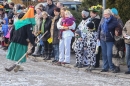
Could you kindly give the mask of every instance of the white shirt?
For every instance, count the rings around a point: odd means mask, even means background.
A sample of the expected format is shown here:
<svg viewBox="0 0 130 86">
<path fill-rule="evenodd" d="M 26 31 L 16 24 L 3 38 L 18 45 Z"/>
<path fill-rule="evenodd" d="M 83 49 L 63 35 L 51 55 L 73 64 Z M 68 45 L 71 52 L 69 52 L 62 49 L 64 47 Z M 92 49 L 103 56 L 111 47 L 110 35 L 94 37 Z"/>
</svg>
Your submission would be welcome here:
<svg viewBox="0 0 130 86">
<path fill-rule="evenodd" d="M 69 30 L 63 31 L 62 36 L 63 38 L 66 38 L 66 37 L 73 37 L 74 36 L 74 33 L 71 30 L 75 30 L 76 26 L 75 22 L 73 23 L 73 25 L 69 26 Z M 57 22 L 57 27 L 58 29 L 63 29 L 63 26 L 62 26 L 62 18 L 59 19 L 59 21 Z M 72 29 L 70 30 L 70 29 Z"/>
</svg>

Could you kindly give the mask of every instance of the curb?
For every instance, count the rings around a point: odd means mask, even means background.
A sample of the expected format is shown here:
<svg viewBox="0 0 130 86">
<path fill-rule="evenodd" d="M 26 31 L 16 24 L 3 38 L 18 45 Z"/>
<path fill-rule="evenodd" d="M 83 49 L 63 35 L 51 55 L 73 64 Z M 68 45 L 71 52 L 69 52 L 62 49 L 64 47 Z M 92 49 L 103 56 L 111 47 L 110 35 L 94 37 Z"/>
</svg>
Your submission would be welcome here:
<svg viewBox="0 0 130 86">
<path fill-rule="evenodd" d="M 74 67 L 74 65 L 72 64 L 66 64 L 61 66 L 67 68 L 72 68 L 79 71 L 82 71 L 90 73 L 98 74 L 105 75 L 109 76 L 122 78 L 129 79 L 130 79 L 130 78 L 129 74 L 125 74 L 121 72 L 119 73 L 105 72 L 100 72 L 101 70 L 101 68 L 97 68 L 91 71 L 86 71 L 86 67 L 80 68 Z M 52 60 L 43 60 L 43 58 L 41 57 L 36 57 L 36 58 L 32 56 L 29 56 L 29 58 L 32 57 L 30 58 L 35 58 L 37 61 L 34 62 L 43 62 L 52 63 Z M 54 65 L 56 64 L 51 64 Z"/>
</svg>

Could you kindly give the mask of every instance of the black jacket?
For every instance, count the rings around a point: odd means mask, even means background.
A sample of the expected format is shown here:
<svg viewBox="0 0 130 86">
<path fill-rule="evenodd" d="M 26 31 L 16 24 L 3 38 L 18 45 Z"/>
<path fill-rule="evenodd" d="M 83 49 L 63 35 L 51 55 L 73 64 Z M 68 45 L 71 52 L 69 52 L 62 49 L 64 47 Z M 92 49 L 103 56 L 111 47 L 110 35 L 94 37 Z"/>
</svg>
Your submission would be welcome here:
<svg viewBox="0 0 130 86">
<path fill-rule="evenodd" d="M 43 41 L 47 41 L 48 38 L 50 38 L 50 30 L 52 21 L 50 16 L 48 16 L 45 22 L 44 27 L 44 32 L 48 31 L 43 38 Z M 43 19 L 41 19 L 40 28 L 39 30 L 41 31 Z"/>
<path fill-rule="evenodd" d="M 54 17 L 54 8 L 57 7 L 53 4 L 51 5 L 47 5 L 45 9 L 45 10 L 50 16 Z"/>
<path fill-rule="evenodd" d="M 57 22 L 59 21 L 60 15 L 55 21 L 54 25 L 53 34 L 53 40 L 52 44 L 59 44 L 59 40 L 58 37 L 59 31 L 57 27 Z"/>
<path fill-rule="evenodd" d="M 98 15 L 90 20 L 93 22 L 94 22 L 95 26 L 95 29 L 97 32 L 99 24 L 101 20 L 99 15 Z"/>
<path fill-rule="evenodd" d="M 32 45 L 33 44 L 34 46 L 34 40 L 32 32 L 32 25 L 28 24 L 29 25 L 26 25 L 17 30 L 16 31 L 14 26 L 13 28 L 10 35 L 10 41 L 13 42 L 18 43 L 22 45 L 28 45 L 28 44 L 27 40 L 28 38 Z"/>
</svg>

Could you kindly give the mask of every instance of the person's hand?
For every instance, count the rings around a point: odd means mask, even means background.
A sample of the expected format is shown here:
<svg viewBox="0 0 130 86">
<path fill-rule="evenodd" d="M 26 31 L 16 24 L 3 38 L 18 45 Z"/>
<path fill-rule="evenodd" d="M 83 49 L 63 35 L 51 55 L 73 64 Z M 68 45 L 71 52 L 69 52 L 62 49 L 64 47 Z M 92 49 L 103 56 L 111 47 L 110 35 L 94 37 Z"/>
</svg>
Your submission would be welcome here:
<svg viewBox="0 0 130 86">
<path fill-rule="evenodd" d="M 87 47 L 84 47 L 84 50 L 87 50 Z"/>
<path fill-rule="evenodd" d="M 62 27 L 66 30 L 68 30 L 70 28 L 68 27 Z"/>
<path fill-rule="evenodd" d="M 81 36 L 80 38 L 78 38 L 79 41 L 83 41 L 82 40 Z"/>
</svg>

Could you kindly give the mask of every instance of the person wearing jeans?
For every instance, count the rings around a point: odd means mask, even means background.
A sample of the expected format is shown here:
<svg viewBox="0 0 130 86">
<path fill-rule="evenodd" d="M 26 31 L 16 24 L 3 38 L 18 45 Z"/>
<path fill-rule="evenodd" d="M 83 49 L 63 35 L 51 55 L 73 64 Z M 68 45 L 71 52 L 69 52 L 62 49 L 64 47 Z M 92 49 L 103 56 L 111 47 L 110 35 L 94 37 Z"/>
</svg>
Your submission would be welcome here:
<svg viewBox="0 0 130 86">
<path fill-rule="evenodd" d="M 60 8 L 55 7 L 54 10 L 54 15 L 55 15 L 53 19 L 52 18 L 51 31 L 50 29 L 51 35 L 52 40 L 53 38 L 52 43 L 53 47 L 54 59 L 52 62 L 58 62 L 59 58 L 59 42 L 58 35 L 59 31 L 57 27 L 57 22 L 59 21 L 60 17 Z"/>
<path fill-rule="evenodd" d="M 104 10 L 104 12 L 103 16 L 104 16 L 101 21 L 99 25 L 98 32 L 98 40 L 100 40 L 101 44 L 102 54 L 103 64 L 103 68 L 101 72 L 106 72 L 110 69 L 112 71 L 114 71 L 114 64 L 112 62 L 112 49 L 114 42 L 114 35 L 115 29 L 117 25 L 118 24 L 116 19 L 112 14 L 111 10 L 109 9 L 108 9 Z"/>
<path fill-rule="evenodd" d="M 128 20 L 123 28 L 123 35 L 125 39 L 125 43 L 126 51 L 126 60 L 128 69 L 129 70 L 124 73 L 126 74 L 130 74 L 130 20 Z"/>
<path fill-rule="evenodd" d="M 103 62 L 103 69 L 105 69 L 107 71 L 109 68 L 113 70 L 113 66 L 114 66 L 112 62 L 112 49 L 114 42 L 106 42 L 101 40 L 102 56 Z"/>
</svg>

